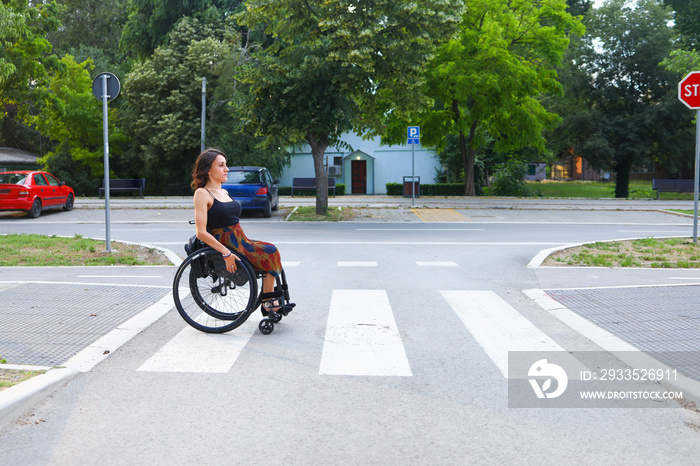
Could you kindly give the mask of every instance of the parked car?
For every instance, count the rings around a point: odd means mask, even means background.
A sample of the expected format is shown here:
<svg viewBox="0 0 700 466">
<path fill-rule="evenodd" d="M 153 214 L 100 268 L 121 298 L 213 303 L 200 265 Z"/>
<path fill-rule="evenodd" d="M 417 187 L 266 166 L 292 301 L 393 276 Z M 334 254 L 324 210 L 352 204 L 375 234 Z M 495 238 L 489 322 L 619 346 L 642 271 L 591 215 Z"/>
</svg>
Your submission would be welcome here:
<svg viewBox="0 0 700 466">
<path fill-rule="evenodd" d="M 28 212 L 30 218 L 38 218 L 43 210 L 49 208 L 62 207 L 66 212 L 73 209 L 75 196 L 73 189 L 49 173 L 38 171 L 11 171 L 0 173 L 0 210 L 22 210 Z"/>
<path fill-rule="evenodd" d="M 229 167 L 228 178 L 227 182 L 222 184 L 222 188 L 226 189 L 229 193 L 231 197 L 237 200 L 241 203 L 243 210 L 258 210 L 262 211 L 263 217 L 270 217 L 272 211 L 279 209 L 279 200 L 277 184 L 280 180 L 273 180 L 271 174 L 266 168 L 260 167 Z"/>
</svg>

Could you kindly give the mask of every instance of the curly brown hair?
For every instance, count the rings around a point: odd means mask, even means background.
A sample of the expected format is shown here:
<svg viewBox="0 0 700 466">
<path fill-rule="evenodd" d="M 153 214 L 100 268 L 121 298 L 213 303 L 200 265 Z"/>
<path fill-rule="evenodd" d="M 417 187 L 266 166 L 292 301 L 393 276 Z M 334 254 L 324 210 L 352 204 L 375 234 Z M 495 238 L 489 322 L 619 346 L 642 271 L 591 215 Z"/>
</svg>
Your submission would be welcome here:
<svg viewBox="0 0 700 466">
<path fill-rule="evenodd" d="M 212 148 L 208 148 L 199 154 L 199 155 L 195 163 L 192 173 L 192 181 L 191 186 L 193 190 L 203 187 L 207 184 L 209 177 L 208 173 L 217 156 L 222 155 L 226 160 L 226 156 L 224 152 L 218 149 Z"/>
</svg>

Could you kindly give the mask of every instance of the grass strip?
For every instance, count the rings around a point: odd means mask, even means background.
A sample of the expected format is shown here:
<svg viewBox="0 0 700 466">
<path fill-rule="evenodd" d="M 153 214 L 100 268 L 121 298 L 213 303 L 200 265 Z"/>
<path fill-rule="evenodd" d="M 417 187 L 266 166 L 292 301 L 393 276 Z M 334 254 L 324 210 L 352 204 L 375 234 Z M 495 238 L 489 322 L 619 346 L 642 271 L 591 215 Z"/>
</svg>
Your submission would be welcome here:
<svg viewBox="0 0 700 466">
<path fill-rule="evenodd" d="M 4 390 L 14 385 L 18 384 L 35 376 L 40 375 L 47 371 L 32 371 L 24 370 L 4 369 L 0 369 L 0 391 Z"/>
<path fill-rule="evenodd" d="M 544 262 L 543 266 L 576 266 L 609 267 L 671 268 L 700 268 L 700 247 L 692 242 L 692 238 L 656 238 L 652 237 L 626 241 L 604 242 L 591 243 L 559 251 L 549 256 Z"/>
<path fill-rule="evenodd" d="M 73 237 L 64 237 L 30 234 L 11 234 L 9 235 L 0 235 L 0 266 L 71 266 L 142 265 L 172 265 L 169 259 L 160 251 L 154 248 L 147 248 L 143 246 L 112 242 L 112 251 L 107 253 L 105 241 L 83 238 L 80 234 Z"/>
<path fill-rule="evenodd" d="M 542 182 L 527 182 L 528 186 L 540 196 L 547 198 L 547 197 L 596 198 L 615 198 L 615 183 L 611 182 L 577 181 L 551 181 L 547 180 Z M 634 180 L 629 183 L 629 199 L 656 199 L 656 191 L 653 190 L 651 181 Z M 693 200 L 693 194 L 689 194 L 662 192 L 658 199 L 675 200 Z"/>
<path fill-rule="evenodd" d="M 355 214 L 352 208 L 344 207 L 332 208 L 328 208 L 326 215 L 317 215 L 315 207 L 309 206 L 300 206 L 293 211 L 287 218 L 288 221 L 308 221 L 312 222 L 325 221 L 335 222 L 353 219 Z"/>
</svg>

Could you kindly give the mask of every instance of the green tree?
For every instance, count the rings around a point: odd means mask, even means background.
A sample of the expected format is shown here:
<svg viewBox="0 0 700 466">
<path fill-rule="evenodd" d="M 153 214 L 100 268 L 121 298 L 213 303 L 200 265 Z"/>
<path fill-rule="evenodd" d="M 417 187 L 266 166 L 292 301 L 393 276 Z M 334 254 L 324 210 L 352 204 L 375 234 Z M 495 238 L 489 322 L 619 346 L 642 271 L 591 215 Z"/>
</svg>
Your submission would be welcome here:
<svg viewBox="0 0 700 466">
<path fill-rule="evenodd" d="M 26 0 L 11 0 L 2 2 L 0 22 L 9 25 L 8 29 L 0 28 L 0 67 L 4 76 L 0 81 L 0 144 L 40 152 L 41 142 L 39 133 L 27 125 L 27 119 L 34 113 L 40 105 L 46 91 L 46 83 L 51 71 L 58 66 L 58 59 L 52 52 L 52 46 L 45 37 L 49 33 L 58 27 L 56 3 L 30 3 Z"/>
<path fill-rule="evenodd" d="M 568 6 L 568 12 L 573 16 L 581 16 L 585 15 L 592 6 L 592 0 L 567 0 L 566 2 Z"/>
<path fill-rule="evenodd" d="M 226 105 L 237 92 L 230 77 L 242 52 L 237 42 L 238 34 L 234 29 L 219 21 L 201 22 L 195 19 L 183 18 L 169 35 L 167 44 L 157 48 L 151 58 L 137 64 L 125 80 L 123 92 L 126 103 L 121 120 L 124 131 L 133 138 L 133 147 L 120 166 L 148 173 L 153 182 L 148 185 L 150 190 L 162 192 L 168 184 L 188 184 L 193 163 L 200 150 L 201 132 L 202 78 L 207 78 L 207 145 L 219 147 L 227 153 L 230 164 L 257 163 L 268 166 L 273 172 L 279 173 L 281 153 L 277 148 L 264 150 L 250 150 L 254 142 L 242 135 L 234 138 L 233 133 L 236 122 L 226 109 Z"/>
<path fill-rule="evenodd" d="M 675 35 L 670 23 L 671 11 L 663 6 L 659 0 L 640 0 L 634 4 L 619 0 L 609 0 L 605 5 L 589 12 L 586 18 L 587 33 L 572 52 L 566 73 L 567 85 L 568 113 L 557 138 L 571 143 L 575 150 L 596 168 L 611 170 L 616 174 L 615 197 L 628 197 L 631 168 L 656 160 L 664 162 L 670 166 L 681 164 L 687 148 L 686 137 L 678 137 L 690 127 L 689 116 L 677 99 L 677 75 L 659 65 L 674 47 Z"/>
<path fill-rule="evenodd" d="M 179 21 L 185 17 L 194 18 L 205 22 L 215 19 L 222 20 L 242 3 L 242 0 L 128 0 L 128 19 L 124 27 L 120 42 L 121 49 L 124 53 L 141 58 L 145 58 L 151 55 L 157 47 L 165 44 L 167 36 Z"/>
<path fill-rule="evenodd" d="M 685 76 L 689 72 L 700 68 L 700 51 L 697 50 L 700 43 L 700 31 L 697 26 L 700 22 L 700 0 L 664 0 L 664 4 L 669 5 L 674 9 L 674 27 L 682 40 L 677 44 L 677 48 L 670 53 L 668 58 L 664 60 L 663 64 L 668 70 L 676 73 L 681 77 Z"/>
<path fill-rule="evenodd" d="M 10 6 L 0 2 L 0 47 L 3 51 L 9 49 L 13 43 L 25 37 L 29 34 L 25 16 Z M 0 56 L 0 85 L 16 72 L 16 66 L 7 59 L 4 54 Z"/>
<path fill-rule="evenodd" d="M 356 1 L 338 0 L 251 0 L 246 3 L 247 10 L 238 16 L 240 24 L 251 29 L 261 28 L 275 39 L 269 47 L 257 50 L 255 62 L 246 67 L 239 79 L 250 86 L 249 99 L 234 106 L 247 129 L 261 136 L 282 138 L 290 144 L 308 143 L 311 147 L 317 186 L 316 214 L 326 214 L 328 204 L 327 179 L 324 169 L 324 155 L 328 146 L 341 146 L 340 135 L 351 129 L 363 135 L 384 133 L 382 124 L 387 113 L 400 118 L 428 103 L 427 99 L 421 94 L 422 70 L 433 53 L 437 40 L 452 37 L 463 3 L 456 0 L 424 0 L 418 3 L 387 0 Z"/>
<path fill-rule="evenodd" d="M 700 0 L 663 0 L 664 4 L 670 6 L 675 10 L 674 21 L 676 27 L 682 39 L 685 48 L 689 50 L 700 48 L 700 30 L 698 26 L 700 23 Z"/>
<path fill-rule="evenodd" d="M 111 0 L 106 2 L 102 0 L 56 0 L 59 8 L 58 17 L 61 23 L 61 27 L 47 36 L 53 46 L 53 50 L 56 55 L 61 56 L 68 54 L 74 56 L 77 62 L 83 62 L 89 58 L 94 65 L 94 74 L 106 71 L 112 72 L 122 79 L 130 69 L 131 63 L 119 47 L 119 42 L 128 14 L 128 0 Z"/>
<path fill-rule="evenodd" d="M 69 54 L 60 59 L 60 67 L 48 80 L 46 97 L 40 112 L 29 120 L 42 134 L 58 142 L 60 150 L 70 154 L 76 170 L 82 172 L 91 177 L 99 177 L 103 172 L 103 128 L 101 103 L 93 96 L 90 74 L 93 65 L 90 60 L 79 64 Z M 112 125 L 110 132 L 116 140 L 114 123 L 117 119 L 115 110 L 111 107 L 109 120 Z M 41 160 L 48 165 L 56 153 L 52 150 Z M 119 146 L 113 145 L 112 151 Z"/>
<path fill-rule="evenodd" d="M 441 47 L 426 71 L 426 94 L 434 99 L 435 104 L 418 115 L 424 143 L 442 150 L 446 134 L 458 135 L 460 142 L 460 154 L 465 177 L 465 196 L 475 196 L 474 168 L 475 152 L 492 138 L 497 152 L 508 152 L 531 146 L 541 152 L 546 149 L 542 132 L 558 122 L 558 117 L 544 108 L 538 98 L 541 93 L 558 91 L 560 87 L 555 69 L 569 43 L 568 34 L 572 31 L 579 33 L 583 31 L 580 21 L 571 16 L 564 1 L 525 0 L 518 2 L 503 0 L 473 0 L 468 3 L 468 8 L 461 21 L 459 34 Z M 398 129 L 406 125 L 402 121 Z"/>
<path fill-rule="evenodd" d="M 100 50 L 116 61 L 124 58 L 119 51 L 119 42 L 124 25 L 127 19 L 127 10 L 128 0 L 56 0 L 59 10 L 58 17 L 61 23 L 61 27 L 49 34 L 48 38 L 53 45 L 55 53 L 62 55 L 74 52 L 82 47 Z"/>
</svg>

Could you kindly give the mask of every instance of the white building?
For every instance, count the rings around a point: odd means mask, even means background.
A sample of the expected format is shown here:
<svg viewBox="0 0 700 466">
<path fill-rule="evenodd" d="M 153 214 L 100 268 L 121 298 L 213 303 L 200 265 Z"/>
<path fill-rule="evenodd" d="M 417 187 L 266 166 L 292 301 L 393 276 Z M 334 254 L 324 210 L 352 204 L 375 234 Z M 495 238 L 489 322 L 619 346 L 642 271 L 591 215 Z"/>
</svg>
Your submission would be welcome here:
<svg viewBox="0 0 700 466">
<path fill-rule="evenodd" d="M 364 140 L 355 134 L 347 132 L 341 139 L 352 147 L 352 151 L 329 147 L 325 153 L 329 177 L 336 178 L 336 184 L 346 184 L 345 194 L 386 194 L 386 183 L 404 183 L 404 177 L 412 177 L 413 170 L 420 184 L 433 184 L 437 171 L 441 166 L 435 153 L 419 145 L 415 145 L 413 156 L 411 145 L 380 146 L 379 139 Z M 291 165 L 284 170 L 280 180 L 279 186 L 291 186 L 293 178 L 314 178 L 314 166 L 310 146 L 306 145 L 300 151 L 292 154 Z"/>
</svg>

